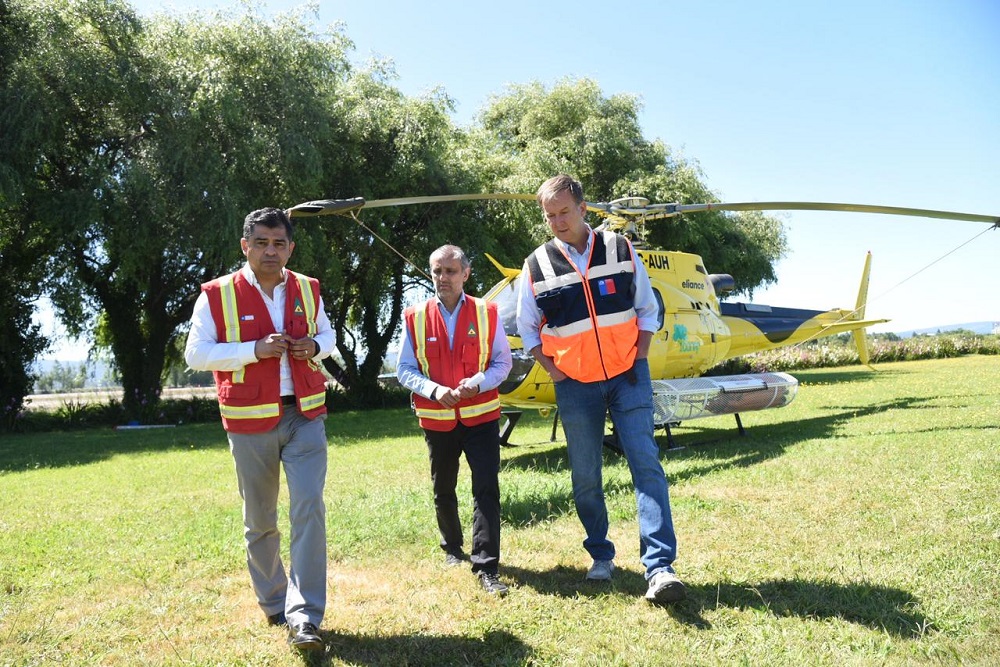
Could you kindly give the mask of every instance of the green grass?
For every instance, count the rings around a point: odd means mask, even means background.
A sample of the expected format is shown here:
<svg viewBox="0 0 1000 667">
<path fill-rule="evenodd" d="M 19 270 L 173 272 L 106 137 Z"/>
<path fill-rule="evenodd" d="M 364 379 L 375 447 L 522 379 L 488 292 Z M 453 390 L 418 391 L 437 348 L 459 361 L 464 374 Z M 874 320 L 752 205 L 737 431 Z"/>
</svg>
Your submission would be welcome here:
<svg viewBox="0 0 1000 667">
<path fill-rule="evenodd" d="M 327 423 L 331 451 L 327 491 L 330 566 L 328 615 L 322 626 L 329 648 L 321 663 L 335 665 L 822 665 L 997 664 L 1000 653 L 1000 357 L 975 356 L 884 365 L 877 374 L 859 366 L 795 372 L 803 386 L 788 408 L 744 415 L 747 437 L 739 437 L 731 417 L 694 421 L 674 430 L 677 450 L 663 450 L 679 542 L 678 572 L 689 586 L 689 600 L 667 609 L 646 604 L 637 547 L 634 498 L 624 460 L 606 454 L 606 489 L 620 568 L 610 585 L 582 581 L 589 561 L 582 547 L 561 439 L 550 443 L 551 419 L 525 414 L 503 456 L 503 577 L 513 588 L 506 600 L 487 598 L 467 569 L 445 569 L 438 548 L 425 446 L 412 416 L 406 409 L 333 414 Z M 0 665 L 300 665 L 279 630 L 267 627 L 253 599 L 242 550 L 240 509 L 232 463 L 221 426 L 204 424 L 146 431 L 93 430 L 0 436 Z M 468 474 L 459 482 L 466 522 L 470 511 Z"/>
</svg>

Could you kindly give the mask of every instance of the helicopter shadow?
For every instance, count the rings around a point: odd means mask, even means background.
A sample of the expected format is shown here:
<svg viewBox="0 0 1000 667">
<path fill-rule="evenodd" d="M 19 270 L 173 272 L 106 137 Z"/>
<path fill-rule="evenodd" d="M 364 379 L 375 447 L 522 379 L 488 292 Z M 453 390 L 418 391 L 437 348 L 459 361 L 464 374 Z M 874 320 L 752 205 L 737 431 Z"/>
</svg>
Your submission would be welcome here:
<svg viewBox="0 0 1000 667">
<path fill-rule="evenodd" d="M 723 608 L 760 611 L 775 617 L 798 617 L 816 620 L 837 619 L 860 625 L 879 632 L 888 632 L 898 637 L 916 639 L 925 633 L 936 629 L 926 616 L 912 611 L 919 608 L 919 600 L 905 590 L 863 582 L 842 584 L 830 581 L 802 579 L 775 579 L 755 583 L 721 582 L 714 584 L 687 584 L 687 598 L 680 602 L 661 607 L 678 622 L 703 630 L 712 629 L 712 623 L 705 618 L 706 613 Z M 570 598 L 602 598 L 612 595 L 632 599 L 644 596 L 648 583 L 641 574 L 623 569 L 617 570 L 612 581 L 592 582 L 585 580 L 585 569 L 559 566 L 545 570 L 534 570 L 518 567 L 504 566 L 504 576 L 542 595 Z"/>
<path fill-rule="evenodd" d="M 928 617 L 913 610 L 920 608 L 919 600 L 910 593 L 901 589 L 864 582 L 842 584 L 830 581 L 802 579 L 774 579 L 754 583 L 750 582 L 741 583 L 733 582 L 687 586 L 688 598 L 682 602 L 666 607 L 667 612 L 677 621 L 702 629 L 711 629 L 712 625 L 705 617 L 705 613 L 722 608 L 741 610 L 754 610 L 778 618 L 796 617 L 820 621 L 836 619 L 865 627 L 873 631 L 890 633 L 898 638 L 915 640 L 937 629 Z"/>
<path fill-rule="evenodd" d="M 825 370 L 815 369 L 809 369 L 802 371 L 791 371 L 798 380 L 801 386 L 832 385 L 838 385 L 872 381 L 873 377 L 879 379 L 896 377 L 906 375 L 906 373 L 896 370 L 882 370 L 875 371 L 868 369 L 862 369 L 849 371 L 836 369 Z"/>
<path fill-rule="evenodd" d="M 519 638 L 507 631 L 486 631 L 480 639 L 458 636 L 433 636 L 419 633 L 393 636 L 344 634 L 332 631 L 321 631 L 320 636 L 324 641 L 325 649 L 322 655 L 301 655 L 302 664 L 315 666 L 340 664 L 395 667 L 399 665 L 436 667 L 440 665 L 460 665 L 490 667 L 496 665 L 521 665 L 533 663 L 531 648 Z"/>
<path fill-rule="evenodd" d="M 887 401 L 857 406 L 847 405 L 836 406 L 830 414 L 787 422 L 747 427 L 745 435 L 741 436 L 736 428 L 694 427 L 696 431 L 673 435 L 675 447 L 667 447 L 667 436 L 656 436 L 661 446 L 661 460 L 692 460 L 700 463 L 670 475 L 670 481 L 675 482 L 696 479 L 719 471 L 750 467 L 781 456 L 788 447 L 807 440 L 835 437 L 838 427 L 860 417 L 876 415 L 894 410 L 933 409 L 933 405 L 926 405 L 931 399 L 923 397 L 902 397 Z"/>
<path fill-rule="evenodd" d="M 857 406 L 843 405 L 834 407 L 832 413 L 807 419 L 750 427 L 742 437 L 734 427 L 695 427 L 694 431 L 674 435 L 675 447 L 668 447 L 666 436 L 655 436 L 661 447 L 660 458 L 663 463 L 673 460 L 694 462 L 669 475 L 669 482 L 676 483 L 697 479 L 718 472 L 757 465 L 781 456 L 787 448 L 805 440 L 829 438 L 834 436 L 838 427 L 854 419 L 895 410 L 932 409 L 933 405 L 926 405 L 931 399 L 919 397 L 901 397 L 888 401 Z M 517 526 L 529 526 L 572 511 L 573 501 L 571 489 L 551 484 L 547 493 L 522 496 L 502 503 L 503 520 Z M 525 470 L 560 475 L 569 469 L 564 445 L 554 446 L 547 443 L 545 449 L 528 451 L 504 460 L 502 469 Z M 605 496 L 633 492 L 630 479 L 606 477 L 604 483 Z M 603 458 L 605 465 L 622 463 L 623 455 L 608 447 L 604 447 Z"/>
</svg>

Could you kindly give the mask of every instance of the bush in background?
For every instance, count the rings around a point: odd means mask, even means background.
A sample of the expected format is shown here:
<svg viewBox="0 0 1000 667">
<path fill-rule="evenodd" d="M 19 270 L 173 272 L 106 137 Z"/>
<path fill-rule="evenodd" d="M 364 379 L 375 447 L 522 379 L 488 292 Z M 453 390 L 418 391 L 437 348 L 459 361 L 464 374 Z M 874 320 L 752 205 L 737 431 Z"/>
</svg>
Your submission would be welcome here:
<svg viewBox="0 0 1000 667">
<path fill-rule="evenodd" d="M 859 364 L 859 357 L 850 339 L 850 335 L 827 338 L 791 347 L 762 352 L 726 361 L 706 373 L 713 376 L 768 372 L 782 372 Z M 874 364 L 925 359 L 939 359 L 973 354 L 1000 355 L 1000 336 L 961 332 L 935 335 L 922 335 L 901 339 L 890 335 L 869 337 L 870 362 Z M 128 424 L 121 401 L 113 400 L 96 404 L 69 400 L 54 410 L 37 410 L 21 411 L 14 425 L 14 431 L 29 432 L 108 427 Z M 157 425 L 213 422 L 219 420 L 218 404 L 214 397 L 162 399 L 143 416 L 142 424 Z M 327 406 L 331 413 L 405 407 L 410 404 L 409 392 L 397 386 L 382 387 L 378 400 L 359 399 L 340 389 L 330 389 L 327 393 Z"/>
</svg>

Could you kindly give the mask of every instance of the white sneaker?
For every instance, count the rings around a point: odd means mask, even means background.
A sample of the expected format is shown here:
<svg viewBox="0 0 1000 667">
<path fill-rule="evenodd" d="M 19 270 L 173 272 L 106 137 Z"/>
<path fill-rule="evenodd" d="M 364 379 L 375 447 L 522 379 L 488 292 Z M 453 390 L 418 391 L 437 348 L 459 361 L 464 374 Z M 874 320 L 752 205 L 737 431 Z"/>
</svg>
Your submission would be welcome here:
<svg viewBox="0 0 1000 667">
<path fill-rule="evenodd" d="M 684 585 L 674 573 L 668 570 L 662 570 L 655 573 L 649 580 L 649 586 L 645 598 L 656 603 L 668 603 L 683 600 L 686 596 L 686 589 Z"/>
<path fill-rule="evenodd" d="M 615 567 L 612 560 L 594 560 L 586 576 L 586 580 L 594 580 L 603 581 L 610 580 Z"/>
</svg>

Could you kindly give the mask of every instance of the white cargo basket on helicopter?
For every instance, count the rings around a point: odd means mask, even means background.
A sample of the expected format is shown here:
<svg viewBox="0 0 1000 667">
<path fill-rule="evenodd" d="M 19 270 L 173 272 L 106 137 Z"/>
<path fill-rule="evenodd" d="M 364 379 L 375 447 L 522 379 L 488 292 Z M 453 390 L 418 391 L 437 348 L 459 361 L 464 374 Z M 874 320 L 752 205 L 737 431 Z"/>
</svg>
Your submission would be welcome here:
<svg viewBox="0 0 1000 667">
<path fill-rule="evenodd" d="M 762 373 L 730 376 L 686 378 L 652 381 L 654 409 L 654 423 L 658 427 L 698 418 L 745 412 L 786 406 L 795 398 L 798 386 L 797 378 L 785 373 Z"/>
</svg>

